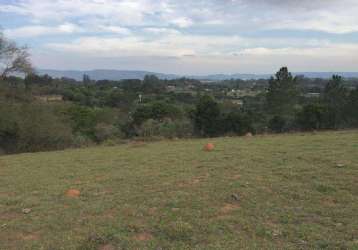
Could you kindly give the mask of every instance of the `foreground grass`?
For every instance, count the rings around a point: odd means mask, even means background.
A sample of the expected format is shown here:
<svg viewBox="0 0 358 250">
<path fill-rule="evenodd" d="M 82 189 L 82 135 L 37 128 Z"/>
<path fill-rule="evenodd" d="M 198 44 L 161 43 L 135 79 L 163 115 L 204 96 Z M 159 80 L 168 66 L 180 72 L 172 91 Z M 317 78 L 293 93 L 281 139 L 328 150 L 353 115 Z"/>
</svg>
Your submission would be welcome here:
<svg viewBox="0 0 358 250">
<path fill-rule="evenodd" d="M 206 249 L 358 249 L 358 131 L 268 136 L 249 138 L 222 138 L 210 140 L 216 145 L 215 152 L 202 152 L 202 147 L 208 140 L 188 140 L 147 144 L 140 143 L 116 147 L 102 147 L 68 151 L 7 156 L 0 158 L 0 249 Z M 80 198 L 68 198 L 64 194 L 70 187 L 81 191 Z M 23 208 L 31 208 L 31 213 L 23 213 Z"/>
</svg>

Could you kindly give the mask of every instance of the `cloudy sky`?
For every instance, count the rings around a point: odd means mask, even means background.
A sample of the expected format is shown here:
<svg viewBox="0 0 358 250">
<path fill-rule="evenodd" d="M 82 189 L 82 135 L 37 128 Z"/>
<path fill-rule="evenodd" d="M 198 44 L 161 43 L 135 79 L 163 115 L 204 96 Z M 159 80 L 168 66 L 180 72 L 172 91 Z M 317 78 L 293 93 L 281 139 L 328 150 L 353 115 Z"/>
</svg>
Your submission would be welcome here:
<svg viewBox="0 0 358 250">
<path fill-rule="evenodd" d="M 286 65 L 293 71 L 358 71 L 358 0 L 179 0 L 0 0 L 0 25 L 5 35 L 21 44 L 26 44 L 30 47 L 33 61 L 36 67 L 50 69 L 102 69 L 147 70 L 166 73 L 193 74 L 230 73 L 272 73 L 281 66 Z"/>
</svg>

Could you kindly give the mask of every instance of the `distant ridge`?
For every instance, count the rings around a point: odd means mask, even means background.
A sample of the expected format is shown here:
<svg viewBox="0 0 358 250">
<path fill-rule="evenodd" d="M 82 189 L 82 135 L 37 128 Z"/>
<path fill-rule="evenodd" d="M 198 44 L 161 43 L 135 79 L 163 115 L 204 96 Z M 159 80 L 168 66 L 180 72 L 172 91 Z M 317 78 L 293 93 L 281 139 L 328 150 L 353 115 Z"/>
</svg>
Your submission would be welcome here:
<svg viewBox="0 0 358 250">
<path fill-rule="evenodd" d="M 91 70 L 87 71 L 69 70 L 57 70 L 41 69 L 36 71 L 41 75 L 47 74 L 53 77 L 59 78 L 63 77 L 72 78 L 78 80 L 82 80 L 84 74 L 88 74 L 91 79 L 96 80 L 112 80 L 135 79 L 143 79 L 147 75 L 155 75 L 161 79 L 167 79 L 169 80 L 184 77 L 201 80 L 216 81 L 226 80 L 233 79 L 240 79 L 244 80 L 253 79 L 266 79 L 270 78 L 273 74 L 227 74 L 197 75 L 185 75 L 167 74 L 145 71 L 123 70 Z M 325 78 L 323 79 L 331 78 L 333 74 L 336 74 L 346 78 L 358 78 L 358 72 L 297 72 L 293 75 L 303 75 L 309 78 Z"/>
</svg>

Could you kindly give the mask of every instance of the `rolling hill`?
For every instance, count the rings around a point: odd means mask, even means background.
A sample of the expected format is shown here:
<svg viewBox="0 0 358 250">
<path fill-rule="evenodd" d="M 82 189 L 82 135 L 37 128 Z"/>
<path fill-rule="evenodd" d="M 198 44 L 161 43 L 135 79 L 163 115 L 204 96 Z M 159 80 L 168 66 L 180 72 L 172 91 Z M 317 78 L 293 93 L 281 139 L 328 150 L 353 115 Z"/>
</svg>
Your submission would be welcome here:
<svg viewBox="0 0 358 250">
<path fill-rule="evenodd" d="M 82 80 L 84 74 L 89 75 L 91 79 L 96 80 L 112 80 L 135 79 L 143 79 L 145 75 L 155 75 L 162 79 L 175 79 L 179 78 L 184 77 L 201 80 L 218 81 L 226 80 L 231 79 L 241 79 L 245 80 L 250 79 L 267 79 L 271 77 L 271 74 L 228 74 L 198 75 L 183 75 L 167 74 L 145 71 L 116 70 L 98 70 L 80 71 L 72 70 L 68 71 L 39 69 L 38 73 L 42 75 L 47 74 L 53 77 L 59 78 L 64 77 L 72 78 L 78 80 Z M 298 72 L 293 75 L 303 75 L 309 78 L 330 78 L 333 74 L 337 74 L 349 78 L 358 78 L 358 72 Z"/>
</svg>

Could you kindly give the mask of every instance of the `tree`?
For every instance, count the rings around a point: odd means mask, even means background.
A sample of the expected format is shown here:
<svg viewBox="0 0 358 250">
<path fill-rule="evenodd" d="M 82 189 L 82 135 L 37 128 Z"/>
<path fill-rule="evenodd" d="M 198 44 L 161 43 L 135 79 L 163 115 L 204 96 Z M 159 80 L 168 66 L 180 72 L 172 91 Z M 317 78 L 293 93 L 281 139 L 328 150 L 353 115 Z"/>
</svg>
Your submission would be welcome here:
<svg viewBox="0 0 358 250">
<path fill-rule="evenodd" d="M 86 84 L 90 84 L 91 82 L 90 76 L 86 74 L 84 74 L 83 77 L 83 83 Z"/>
<path fill-rule="evenodd" d="M 272 132 L 279 133 L 285 132 L 287 126 L 287 122 L 283 117 L 276 115 L 269 121 L 269 128 Z"/>
<path fill-rule="evenodd" d="M 181 110 L 176 106 L 162 101 L 158 101 L 150 104 L 142 105 L 141 105 L 137 108 L 133 114 L 132 118 L 135 125 L 140 125 L 144 122 L 149 119 L 157 120 L 160 121 L 166 118 L 170 118 L 170 119 L 174 120 L 181 117 Z"/>
<path fill-rule="evenodd" d="M 313 130 L 320 129 L 324 127 L 324 119 L 326 111 L 324 106 L 318 103 L 312 103 L 314 104 L 309 104 L 304 106 L 302 110 L 297 114 L 297 123 L 300 128 L 304 130 Z"/>
<path fill-rule="evenodd" d="M 358 86 L 356 89 L 351 91 L 349 95 L 348 101 L 346 105 L 345 111 L 351 126 L 358 126 Z"/>
<path fill-rule="evenodd" d="M 153 75 L 146 75 L 144 78 L 143 82 L 142 89 L 144 93 L 158 93 L 164 89 L 164 84 L 163 86 L 162 82 L 157 76 Z"/>
<path fill-rule="evenodd" d="M 42 76 L 36 74 L 30 73 L 32 74 L 29 74 L 25 77 L 24 82 L 25 86 L 28 87 L 35 84 L 42 85 L 47 85 L 51 84 L 53 80 L 50 76 L 46 74 Z"/>
<path fill-rule="evenodd" d="M 228 113 L 224 119 L 224 126 L 226 131 L 224 132 L 234 133 L 240 135 L 244 135 L 249 132 L 253 131 L 251 118 L 248 114 L 241 112 L 235 111 L 231 111 L 233 112 Z"/>
<path fill-rule="evenodd" d="M 33 70 L 32 66 L 29 59 L 29 54 L 26 47 L 18 47 L 16 43 L 8 40 L 4 36 L 0 31 L 0 80 L 5 78 L 11 74 L 15 72 L 28 74 L 32 72 Z"/>
<path fill-rule="evenodd" d="M 206 95 L 201 97 L 199 101 L 193 114 L 194 125 L 195 129 L 200 135 L 207 136 L 214 136 L 219 133 L 220 113 L 220 109 L 218 103 L 211 97 Z"/>
<path fill-rule="evenodd" d="M 295 110 L 295 106 L 298 102 L 299 92 L 297 85 L 296 80 L 288 70 L 287 67 L 283 67 L 276 73 L 275 78 L 273 76 L 269 81 L 269 86 L 267 96 L 266 95 L 268 108 L 270 114 L 275 116 L 288 117 L 293 116 Z"/>
<path fill-rule="evenodd" d="M 332 79 L 328 82 L 324 90 L 323 95 L 323 102 L 326 106 L 328 110 L 327 111 L 327 116 L 328 126 L 335 129 L 339 127 L 343 123 L 345 119 L 343 111 L 348 99 L 347 90 L 344 86 L 342 81 L 342 77 L 337 75 L 333 75 Z"/>
</svg>

